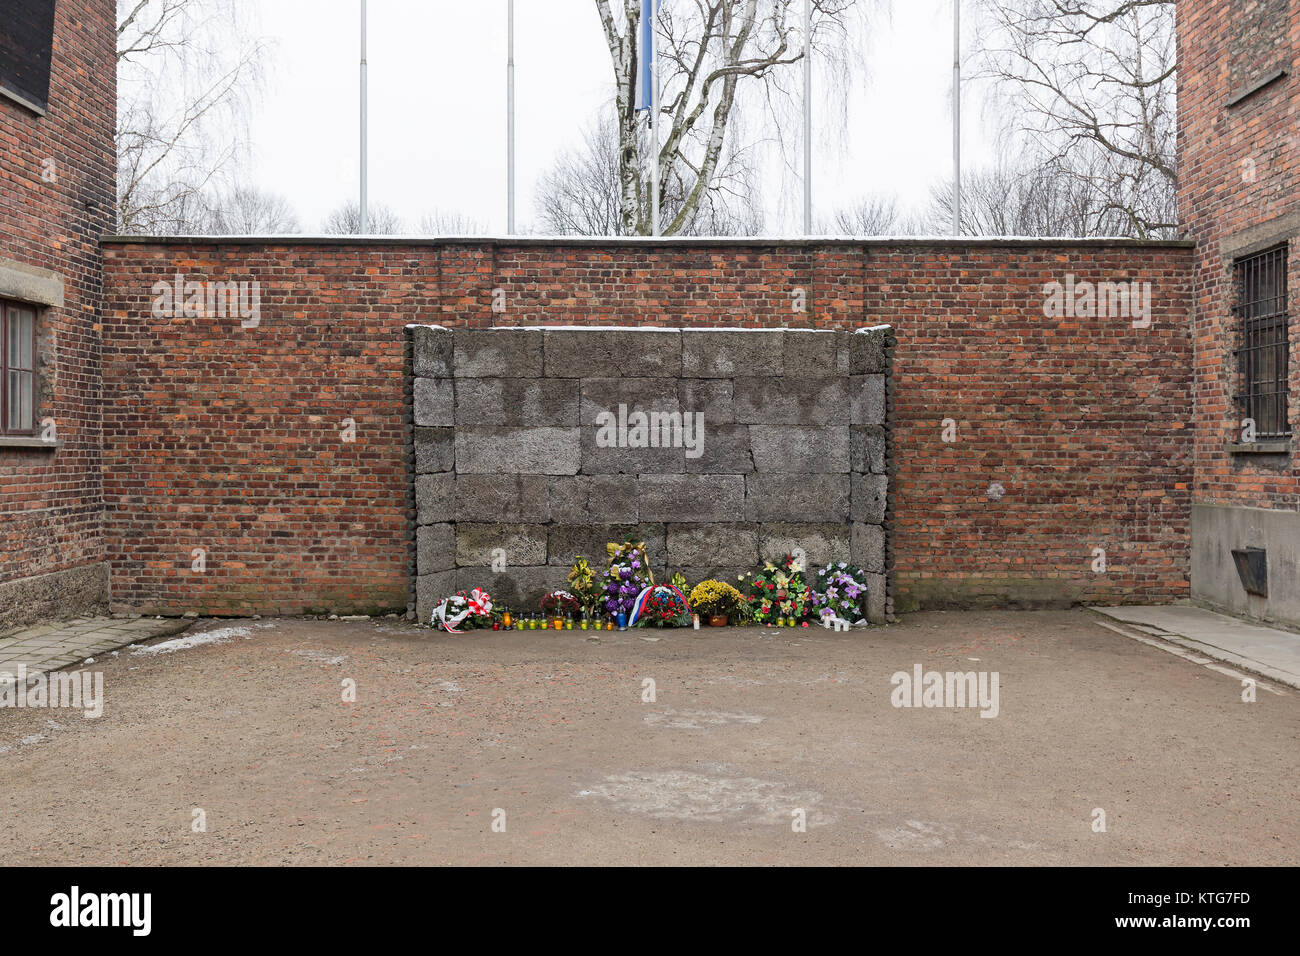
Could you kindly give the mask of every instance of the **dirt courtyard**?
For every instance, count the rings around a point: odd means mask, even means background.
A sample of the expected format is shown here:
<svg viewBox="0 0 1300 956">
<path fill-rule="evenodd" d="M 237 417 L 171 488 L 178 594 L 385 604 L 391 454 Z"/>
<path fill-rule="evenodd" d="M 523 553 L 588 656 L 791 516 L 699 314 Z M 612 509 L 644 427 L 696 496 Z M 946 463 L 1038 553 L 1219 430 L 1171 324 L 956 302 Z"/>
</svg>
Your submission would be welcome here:
<svg viewBox="0 0 1300 956">
<path fill-rule="evenodd" d="M 1259 689 L 1255 703 L 1242 702 L 1242 681 L 1115 634 L 1082 612 L 917 613 L 889 629 L 838 634 L 818 629 L 439 634 L 395 621 L 203 621 L 157 653 L 125 648 L 82 669 L 103 674 L 104 711 L 96 720 L 69 709 L 0 709 L 0 834 L 8 864 L 992 864 L 1295 864 L 1299 839 L 1300 694 Z M 997 676 L 997 717 L 983 718 L 979 707 L 897 707 L 891 674 L 978 672 Z"/>
</svg>

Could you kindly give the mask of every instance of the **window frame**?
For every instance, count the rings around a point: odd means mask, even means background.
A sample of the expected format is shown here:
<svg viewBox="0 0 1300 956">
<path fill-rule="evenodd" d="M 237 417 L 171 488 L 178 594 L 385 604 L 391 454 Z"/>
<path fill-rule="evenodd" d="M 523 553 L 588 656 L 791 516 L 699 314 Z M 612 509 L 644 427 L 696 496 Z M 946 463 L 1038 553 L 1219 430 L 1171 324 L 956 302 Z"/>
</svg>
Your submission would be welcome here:
<svg viewBox="0 0 1300 956">
<path fill-rule="evenodd" d="M 34 437 L 37 433 L 39 422 L 37 403 L 39 388 L 37 340 L 41 309 L 32 304 L 0 299 L 0 437 L 27 438 Z M 28 375 L 28 397 L 31 407 L 31 427 L 26 429 L 11 428 L 9 401 L 11 371 Z M 15 314 L 21 312 L 31 315 L 30 354 L 30 367 L 11 367 L 10 361 L 11 343 L 11 329 L 15 319 Z"/>
<path fill-rule="evenodd" d="M 1239 420 L 1252 419 L 1255 423 L 1257 443 L 1290 442 L 1295 435 L 1291 426 L 1290 311 L 1288 276 L 1290 245 L 1285 241 L 1232 259 L 1232 276 L 1235 299 L 1232 309 L 1237 344 L 1233 352 L 1236 363 L 1237 388 L 1234 397 Z M 1275 282 L 1268 295 L 1262 294 L 1265 270 L 1270 270 Z"/>
</svg>

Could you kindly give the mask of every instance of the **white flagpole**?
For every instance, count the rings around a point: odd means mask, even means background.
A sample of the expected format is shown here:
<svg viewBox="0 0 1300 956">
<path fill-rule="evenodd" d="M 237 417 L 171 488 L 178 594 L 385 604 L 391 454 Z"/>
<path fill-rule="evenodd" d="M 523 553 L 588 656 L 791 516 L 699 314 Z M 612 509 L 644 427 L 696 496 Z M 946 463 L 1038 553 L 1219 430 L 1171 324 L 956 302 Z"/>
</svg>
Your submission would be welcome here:
<svg viewBox="0 0 1300 956">
<path fill-rule="evenodd" d="M 804 233 L 809 236 L 812 232 L 812 173 L 811 166 L 812 148 L 811 139 L 812 117 L 811 94 L 812 75 L 811 52 L 811 0 L 804 0 L 804 96 L 803 112 L 804 180 Z"/>
<path fill-rule="evenodd" d="M 368 152 L 367 147 L 368 131 L 367 45 L 367 0 L 361 0 L 361 24 L 360 89 L 360 191 L 359 214 L 359 232 L 365 235 L 368 231 Z"/>
<path fill-rule="evenodd" d="M 953 152 L 954 175 L 952 233 L 954 237 L 961 235 L 960 217 L 961 210 L 961 61 L 960 0 L 953 0 L 954 20 L 953 25 Z"/>
<path fill-rule="evenodd" d="M 515 100 L 514 53 L 514 0 L 508 0 L 508 50 L 507 73 L 507 111 L 508 115 L 507 146 L 507 221 L 507 234 L 512 237 L 515 233 Z"/>
<path fill-rule="evenodd" d="M 651 186 L 652 218 L 652 234 L 657 237 L 661 234 L 660 211 L 659 127 L 660 115 L 660 65 L 657 53 L 657 29 L 653 17 L 656 4 L 651 2 L 649 9 L 652 18 L 650 32 L 651 41 L 654 51 L 652 62 L 652 93 L 651 116 L 652 140 L 652 182 Z"/>
</svg>

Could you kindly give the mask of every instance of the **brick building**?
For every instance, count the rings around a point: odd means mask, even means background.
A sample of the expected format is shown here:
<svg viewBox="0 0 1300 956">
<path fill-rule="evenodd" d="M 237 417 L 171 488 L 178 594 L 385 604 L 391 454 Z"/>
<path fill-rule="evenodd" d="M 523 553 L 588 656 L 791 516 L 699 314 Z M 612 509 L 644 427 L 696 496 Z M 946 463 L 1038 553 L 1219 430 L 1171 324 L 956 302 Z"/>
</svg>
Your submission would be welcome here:
<svg viewBox="0 0 1300 956">
<path fill-rule="evenodd" d="M 0 337 L 0 394 L 0 621 L 0 629 L 45 615 L 73 613 L 104 604 L 108 595 L 102 476 L 102 237 L 112 228 L 115 197 L 114 127 L 116 106 L 115 12 L 112 0 L 62 0 L 58 2 L 6 2 L 0 25 Z"/>
<path fill-rule="evenodd" d="M 1200 0 L 1178 4 L 1179 213 L 1186 234 L 1196 241 L 1195 289 L 1192 303 L 1195 371 L 1195 484 L 1191 515 L 1193 543 L 1190 584 L 1195 599 L 1233 612 L 1300 625 L 1300 339 L 1293 290 L 1300 287 L 1300 33 L 1300 4 L 1290 0 L 1215 3 Z M 1236 562 L 1267 566 L 1267 596 L 1248 593 Z"/>
<path fill-rule="evenodd" d="M 898 337 L 891 382 L 890 567 L 897 609 L 1200 600 L 1296 624 L 1297 460 L 1287 435 L 1296 422 L 1298 360 L 1289 307 L 1278 297 L 1278 252 L 1295 280 L 1296 188 L 1296 86 L 1288 71 L 1300 39 L 1296 4 L 1181 4 L 1182 213 L 1193 241 L 1061 240 L 301 240 L 103 238 L 112 223 L 113 11 L 107 0 L 23 1 L 54 12 L 47 102 L 1 93 L 0 297 L 17 316 L 34 315 L 32 413 L 0 440 L 0 627 L 99 603 L 139 612 L 280 613 L 403 610 L 410 605 L 415 532 L 404 326 L 413 323 L 458 327 L 562 325 L 851 329 L 889 323 Z M 1051 312 L 1047 290 L 1074 282 L 1147 292 L 1143 314 Z M 1266 550 L 1270 597 L 1246 599 L 1231 551 Z M 1253 20 L 1228 15 L 1237 6 L 1270 16 L 1267 44 Z M 1256 442 L 1240 442 L 1240 407 L 1254 412 Z M 1254 357 L 1246 387 L 1237 364 L 1246 334 Z M 765 374 L 773 359 L 757 353 L 736 374 Z M 833 553 L 849 536 L 829 525 L 819 537 Z M 672 539 L 671 520 L 646 532 Z M 27 378 L 22 349 L 10 376 Z M 59 178 L 41 178 L 50 158 Z"/>
</svg>

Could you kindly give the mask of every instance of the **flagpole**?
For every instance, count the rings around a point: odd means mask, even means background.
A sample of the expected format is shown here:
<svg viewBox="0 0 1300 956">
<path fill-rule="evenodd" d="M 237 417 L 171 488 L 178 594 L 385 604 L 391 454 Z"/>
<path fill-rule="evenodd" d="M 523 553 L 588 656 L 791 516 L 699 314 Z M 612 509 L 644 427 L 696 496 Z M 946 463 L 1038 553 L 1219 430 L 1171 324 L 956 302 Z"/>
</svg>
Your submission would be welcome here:
<svg viewBox="0 0 1300 956">
<path fill-rule="evenodd" d="M 652 234 L 658 237 L 661 233 L 660 210 L 659 130 L 660 112 L 660 66 L 657 51 L 657 34 L 652 12 L 658 7 L 656 2 L 648 7 L 652 18 L 649 33 L 652 46 L 652 92 L 651 115 L 652 141 L 652 178 L 651 191 L 652 213 Z"/>
<path fill-rule="evenodd" d="M 812 155 L 811 136 L 812 117 L 811 94 L 812 73 L 811 54 L 811 0 L 804 0 L 804 73 L 803 134 L 804 160 L 803 164 L 804 176 L 804 207 L 803 214 L 805 235 L 810 235 L 812 231 L 812 200 L 811 159 Z"/>
<path fill-rule="evenodd" d="M 960 60 L 961 44 L 960 14 L 960 0 L 953 0 L 954 21 L 953 26 L 953 160 L 954 168 L 952 235 L 960 237 L 961 231 L 960 219 L 961 211 L 961 64 Z"/>
<path fill-rule="evenodd" d="M 508 0 L 508 49 L 507 72 L 507 168 L 507 234 L 511 236 L 515 234 L 515 83 L 514 70 L 514 0 Z"/>
<path fill-rule="evenodd" d="M 360 37 L 361 45 L 360 68 L 360 190 L 359 213 L 359 232 L 365 235 L 368 231 L 368 152 L 367 148 L 368 130 L 367 44 L 367 0 L 361 0 L 361 30 Z"/>
</svg>

